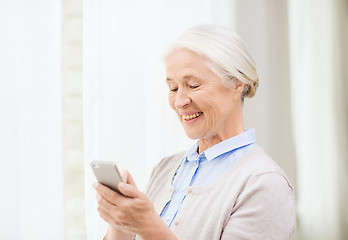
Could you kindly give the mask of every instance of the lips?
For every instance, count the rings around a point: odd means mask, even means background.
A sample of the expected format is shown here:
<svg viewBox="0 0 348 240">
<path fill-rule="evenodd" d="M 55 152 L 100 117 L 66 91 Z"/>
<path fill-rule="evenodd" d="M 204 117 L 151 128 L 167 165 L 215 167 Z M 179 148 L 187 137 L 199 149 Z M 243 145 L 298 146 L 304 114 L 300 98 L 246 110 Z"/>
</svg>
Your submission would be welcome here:
<svg viewBox="0 0 348 240">
<path fill-rule="evenodd" d="M 184 120 L 188 121 L 196 118 L 202 115 L 204 113 L 202 112 L 196 112 L 198 113 L 188 114 L 183 114 L 181 115 Z"/>
</svg>

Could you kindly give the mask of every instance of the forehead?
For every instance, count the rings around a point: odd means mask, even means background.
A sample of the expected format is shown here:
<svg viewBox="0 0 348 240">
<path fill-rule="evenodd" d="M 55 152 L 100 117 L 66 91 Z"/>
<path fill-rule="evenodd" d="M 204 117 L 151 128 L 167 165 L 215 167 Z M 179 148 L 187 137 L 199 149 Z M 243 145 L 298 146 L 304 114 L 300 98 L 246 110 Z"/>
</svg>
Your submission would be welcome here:
<svg viewBox="0 0 348 240">
<path fill-rule="evenodd" d="M 185 48 L 180 48 L 182 49 L 177 49 L 172 52 L 167 56 L 166 60 L 166 64 L 167 78 L 184 78 L 190 75 L 195 76 L 199 78 L 209 77 L 212 73 L 212 72 L 208 66 L 208 61 L 204 58 Z"/>
<path fill-rule="evenodd" d="M 175 49 L 167 55 L 167 60 L 172 60 L 180 58 L 188 58 L 203 59 L 202 57 L 193 52 L 193 51 L 186 48 L 178 48 L 180 49 Z"/>
<path fill-rule="evenodd" d="M 184 48 L 179 48 L 181 49 L 177 49 L 173 50 L 170 54 L 169 53 L 166 59 L 166 64 L 167 68 L 179 67 L 191 66 L 198 65 L 202 63 L 206 62 L 206 60 L 192 51 L 188 49 Z"/>
</svg>

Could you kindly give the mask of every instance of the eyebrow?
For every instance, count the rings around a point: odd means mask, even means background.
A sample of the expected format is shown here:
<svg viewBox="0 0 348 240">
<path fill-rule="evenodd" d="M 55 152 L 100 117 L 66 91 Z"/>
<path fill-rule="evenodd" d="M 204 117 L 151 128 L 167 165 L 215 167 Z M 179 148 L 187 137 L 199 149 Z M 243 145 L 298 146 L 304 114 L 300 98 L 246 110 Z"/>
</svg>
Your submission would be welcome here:
<svg viewBox="0 0 348 240">
<path fill-rule="evenodd" d="M 187 75 L 186 75 L 182 78 L 187 79 L 199 79 L 199 77 L 195 75 L 191 74 Z"/>
<path fill-rule="evenodd" d="M 189 75 L 186 75 L 182 78 L 186 80 L 193 79 L 201 79 L 197 76 L 192 74 L 187 74 Z M 166 80 L 168 82 L 173 81 L 173 79 L 167 77 Z"/>
</svg>

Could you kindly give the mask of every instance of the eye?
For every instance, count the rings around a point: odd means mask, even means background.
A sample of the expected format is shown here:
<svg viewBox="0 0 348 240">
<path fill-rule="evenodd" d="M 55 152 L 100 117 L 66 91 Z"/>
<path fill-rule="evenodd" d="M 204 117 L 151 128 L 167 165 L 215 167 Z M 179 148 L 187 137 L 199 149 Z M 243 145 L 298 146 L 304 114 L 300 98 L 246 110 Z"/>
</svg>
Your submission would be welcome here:
<svg viewBox="0 0 348 240">
<path fill-rule="evenodd" d="M 195 89 L 199 87 L 199 85 L 190 85 L 191 90 L 192 89 Z"/>
<path fill-rule="evenodd" d="M 168 83 L 168 85 L 169 91 L 173 93 L 173 92 L 177 92 L 178 89 L 178 85 L 173 83 Z"/>
</svg>

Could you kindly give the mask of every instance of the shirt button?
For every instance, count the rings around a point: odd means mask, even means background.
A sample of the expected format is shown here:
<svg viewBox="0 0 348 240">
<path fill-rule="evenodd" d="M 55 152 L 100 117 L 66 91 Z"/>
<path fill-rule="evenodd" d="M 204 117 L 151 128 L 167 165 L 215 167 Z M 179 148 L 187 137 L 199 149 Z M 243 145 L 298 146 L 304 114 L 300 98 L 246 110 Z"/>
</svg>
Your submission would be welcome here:
<svg viewBox="0 0 348 240">
<path fill-rule="evenodd" d="M 178 221 L 175 221 L 174 224 L 176 227 L 178 225 Z"/>
<path fill-rule="evenodd" d="M 191 188 L 190 190 L 189 188 L 186 192 L 187 194 L 191 194 L 192 192 Z"/>
</svg>

